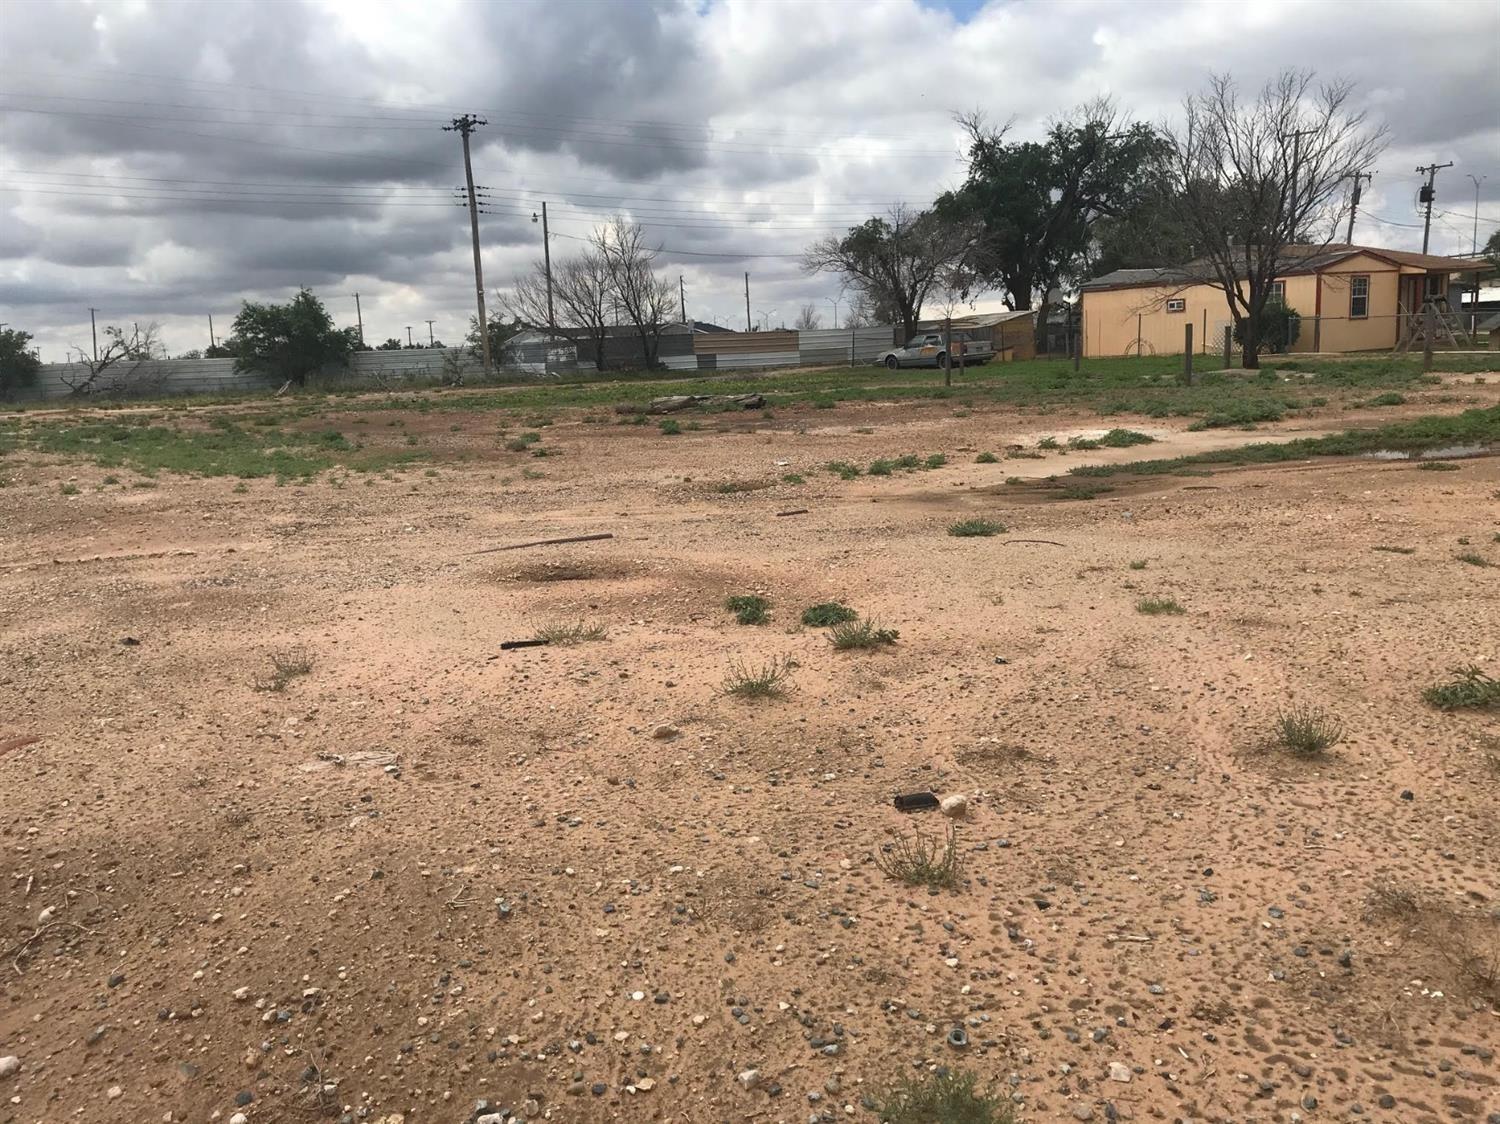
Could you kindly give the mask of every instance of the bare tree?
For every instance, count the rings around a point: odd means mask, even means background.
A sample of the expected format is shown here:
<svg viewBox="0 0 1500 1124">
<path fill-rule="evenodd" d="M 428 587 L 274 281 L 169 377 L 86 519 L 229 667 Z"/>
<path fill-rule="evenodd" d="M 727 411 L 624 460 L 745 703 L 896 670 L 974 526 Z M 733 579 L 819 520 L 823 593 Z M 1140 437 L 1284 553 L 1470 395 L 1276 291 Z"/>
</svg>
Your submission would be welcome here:
<svg viewBox="0 0 1500 1124">
<path fill-rule="evenodd" d="M 868 295 L 861 290 L 856 290 L 850 300 L 848 310 L 844 318 L 844 326 L 850 328 L 869 327 L 879 323 L 872 303 Z"/>
<path fill-rule="evenodd" d="M 554 272 L 554 295 L 568 326 L 591 343 L 596 367 L 603 371 L 605 363 L 605 344 L 614 308 L 614 297 L 608 263 L 602 254 L 591 248 L 560 262 Z"/>
<path fill-rule="evenodd" d="M 546 285 L 546 267 L 543 261 L 538 260 L 530 264 L 526 272 L 515 275 L 510 292 L 501 291 L 497 295 L 502 309 L 514 319 L 532 328 L 546 328 L 549 324 Z"/>
<path fill-rule="evenodd" d="M 809 331 L 818 329 L 821 325 L 821 317 L 817 307 L 813 304 L 809 303 L 802 305 L 792 327 L 797 331 Z"/>
<path fill-rule="evenodd" d="M 908 336 L 915 332 L 924 302 L 938 280 L 968 258 L 975 244 L 975 228 L 970 222 L 945 220 L 930 212 L 916 212 L 899 203 L 884 217 L 873 217 L 842 236 L 829 236 L 810 245 L 804 254 L 802 266 L 805 273 L 832 272 L 842 274 L 847 285 L 866 296 L 876 311 L 899 319 Z"/>
<path fill-rule="evenodd" d="M 165 358 L 165 350 L 158 338 L 159 325 L 153 321 L 143 329 L 136 323 L 128 334 L 122 327 L 112 325 L 104 327 L 105 347 L 97 353 L 75 345 L 73 363 L 86 368 L 83 376 L 75 380 L 64 374 L 59 375 L 60 380 L 69 387 L 71 396 L 106 395 L 122 396 L 133 391 L 138 392 L 146 389 L 136 377 L 140 364 L 147 360 Z"/>
<path fill-rule="evenodd" d="M 1174 181 L 1175 207 L 1203 255 L 1187 268 L 1186 284 L 1208 284 L 1222 290 L 1242 344 L 1246 368 L 1259 367 L 1261 316 L 1276 280 L 1297 263 L 1327 247 L 1348 206 L 1342 186 L 1349 173 L 1370 166 L 1386 145 L 1386 131 L 1368 124 L 1365 112 L 1352 108 L 1352 84 L 1340 81 L 1317 85 L 1312 71 L 1286 70 L 1263 88 L 1253 102 L 1242 102 L 1235 82 L 1227 75 L 1213 77 L 1206 91 L 1185 99 L 1183 127 L 1166 131 L 1168 168 Z"/>
<path fill-rule="evenodd" d="M 659 251 L 648 246 L 643 227 L 618 216 L 595 232 L 592 241 L 594 250 L 599 254 L 608 277 L 612 301 L 635 329 L 640 339 L 645 366 L 656 367 L 662 330 L 670 320 L 677 294 L 669 279 L 655 271 L 654 264 Z"/>
</svg>

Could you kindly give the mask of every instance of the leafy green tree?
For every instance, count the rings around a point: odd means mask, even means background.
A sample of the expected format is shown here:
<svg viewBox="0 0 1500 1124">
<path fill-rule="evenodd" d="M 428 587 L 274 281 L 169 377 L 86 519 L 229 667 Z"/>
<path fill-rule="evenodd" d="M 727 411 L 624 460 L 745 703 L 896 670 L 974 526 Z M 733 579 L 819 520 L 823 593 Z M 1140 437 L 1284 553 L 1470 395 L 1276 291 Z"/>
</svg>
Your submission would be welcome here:
<svg viewBox="0 0 1500 1124">
<path fill-rule="evenodd" d="M 1500 271 L 1500 229 L 1490 234 L 1482 252 L 1493 270 Z"/>
<path fill-rule="evenodd" d="M 8 397 L 24 388 L 35 385 L 40 372 L 41 361 L 29 346 L 33 336 L 25 331 L 7 328 L 0 330 L 0 398 Z"/>
<path fill-rule="evenodd" d="M 1040 299 L 1039 331 L 1045 329 L 1047 294 L 1061 284 L 1077 281 L 1089 271 L 1087 261 L 1096 225 L 1102 219 L 1126 220 L 1163 179 L 1158 172 L 1166 145 L 1151 125 L 1127 123 L 1111 101 L 1102 98 L 1083 105 L 1066 118 L 1053 123 L 1042 141 L 1016 142 L 1006 140 L 1007 127 L 992 127 L 979 112 L 958 117 L 970 140 L 968 178 L 960 188 L 937 198 L 936 213 L 952 220 L 972 219 L 982 228 L 971 263 L 986 285 L 1001 291 L 1008 308 L 1029 310 Z"/>
<path fill-rule="evenodd" d="M 401 350 L 406 346 L 397 337 L 390 337 L 380 344 L 376 346 L 375 350 L 380 351 L 390 351 Z"/>
<path fill-rule="evenodd" d="M 233 325 L 229 347 L 236 357 L 236 371 L 251 371 L 269 376 L 274 381 L 305 385 L 308 376 L 331 364 L 346 365 L 357 338 L 356 330 L 337 328 L 321 301 L 308 289 L 304 288 L 286 305 L 245 302 Z"/>
<path fill-rule="evenodd" d="M 487 325 L 492 363 L 498 366 L 502 347 L 511 338 L 529 327 L 518 318 L 514 318 L 508 323 L 497 317 L 487 318 Z M 478 326 L 477 315 L 470 315 L 469 320 L 469 329 L 465 339 L 465 345 L 476 358 L 483 356 Z"/>
</svg>

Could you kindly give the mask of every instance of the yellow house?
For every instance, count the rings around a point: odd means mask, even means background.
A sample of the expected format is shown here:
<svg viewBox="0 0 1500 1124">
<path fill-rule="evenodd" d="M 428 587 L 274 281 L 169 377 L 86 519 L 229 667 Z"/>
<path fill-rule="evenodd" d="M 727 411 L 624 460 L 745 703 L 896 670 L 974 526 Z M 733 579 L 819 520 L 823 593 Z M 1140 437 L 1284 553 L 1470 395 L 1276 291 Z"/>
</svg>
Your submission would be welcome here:
<svg viewBox="0 0 1500 1124">
<path fill-rule="evenodd" d="M 1273 284 L 1287 306 L 1301 315 L 1300 331 L 1287 350 L 1300 353 L 1392 350 L 1400 346 L 1417 327 L 1425 300 L 1447 315 L 1449 286 L 1458 294 L 1454 276 L 1488 270 L 1486 262 L 1348 245 L 1292 247 L 1288 257 L 1295 261 Z M 1189 266 L 1158 269 L 1119 269 L 1081 286 L 1083 354 L 1096 356 L 1181 353 L 1184 349 L 1185 325 L 1192 324 L 1194 351 L 1219 351 L 1232 320 L 1224 291 L 1202 282 L 1208 267 L 1195 262 Z"/>
</svg>

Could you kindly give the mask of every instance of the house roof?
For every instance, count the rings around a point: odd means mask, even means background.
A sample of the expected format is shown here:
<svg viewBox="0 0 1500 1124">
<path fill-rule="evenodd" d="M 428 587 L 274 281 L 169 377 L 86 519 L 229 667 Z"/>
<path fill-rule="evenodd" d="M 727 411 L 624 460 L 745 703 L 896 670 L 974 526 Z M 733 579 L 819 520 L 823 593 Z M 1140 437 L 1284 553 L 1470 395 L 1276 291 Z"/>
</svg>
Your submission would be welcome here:
<svg viewBox="0 0 1500 1124">
<path fill-rule="evenodd" d="M 1449 257 L 1350 244 L 1287 246 L 1284 255 L 1295 262 L 1282 270 L 1280 275 L 1293 275 L 1319 272 L 1338 262 L 1360 254 L 1370 255 L 1399 266 L 1437 273 L 1483 272 L 1491 267 L 1484 260 Z M 1205 259 L 1198 259 L 1181 266 L 1158 268 L 1118 269 L 1081 285 L 1083 291 L 1146 286 L 1179 285 L 1212 277 L 1212 265 Z"/>
<path fill-rule="evenodd" d="M 961 317 L 952 317 L 951 328 L 967 330 L 990 327 L 1013 320 L 1034 317 L 1034 310 L 1006 310 L 1001 312 L 975 314 Z M 919 326 L 926 330 L 944 325 L 945 320 L 941 318 L 935 319 L 930 318 L 919 321 Z"/>
</svg>

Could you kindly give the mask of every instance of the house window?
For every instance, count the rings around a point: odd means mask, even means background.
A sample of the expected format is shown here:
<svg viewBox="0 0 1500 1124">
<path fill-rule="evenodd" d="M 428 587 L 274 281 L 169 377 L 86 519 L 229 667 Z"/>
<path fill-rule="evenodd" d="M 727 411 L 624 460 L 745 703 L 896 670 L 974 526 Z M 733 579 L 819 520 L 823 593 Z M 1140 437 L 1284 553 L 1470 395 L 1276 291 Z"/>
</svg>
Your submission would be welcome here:
<svg viewBox="0 0 1500 1124">
<path fill-rule="evenodd" d="M 1166 301 L 1165 309 L 1167 313 L 1181 313 L 1185 312 L 1186 303 L 1184 298 L 1173 298 Z"/>
<path fill-rule="evenodd" d="M 1270 286 L 1269 299 L 1285 305 L 1285 281 L 1273 281 Z"/>
<path fill-rule="evenodd" d="M 1364 275 L 1350 277 L 1350 309 L 1349 314 L 1351 319 L 1363 319 L 1369 316 L 1369 288 L 1370 278 Z"/>
</svg>

